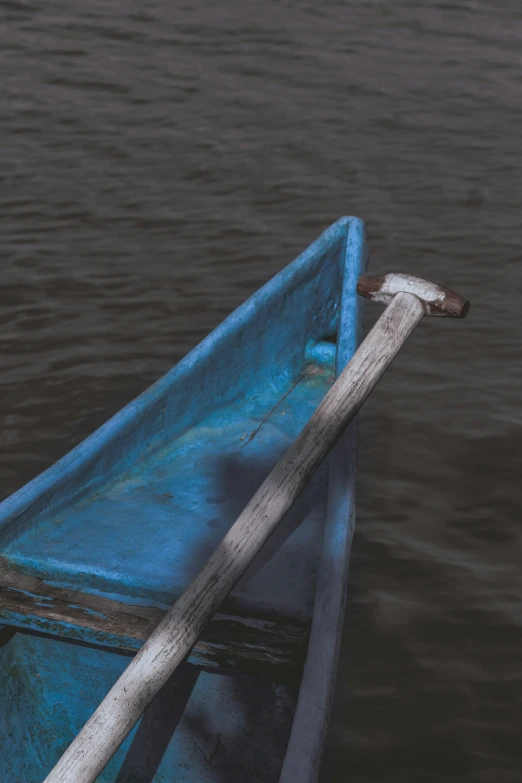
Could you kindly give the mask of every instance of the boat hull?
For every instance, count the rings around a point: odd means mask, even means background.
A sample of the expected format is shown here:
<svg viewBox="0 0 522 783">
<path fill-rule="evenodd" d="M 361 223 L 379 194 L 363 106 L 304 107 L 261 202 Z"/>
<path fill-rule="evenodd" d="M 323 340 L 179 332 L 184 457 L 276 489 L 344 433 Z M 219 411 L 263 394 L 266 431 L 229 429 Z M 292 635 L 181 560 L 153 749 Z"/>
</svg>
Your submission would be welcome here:
<svg viewBox="0 0 522 783">
<path fill-rule="evenodd" d="M 5 783 L 42 781 L 166 610 L 184 590 L 260 484 L 302 428 L 358 344 L 362 308 L 355 295 L 355 284 L 366 263 L 364 227 L 355 217 L 339 220 L 294 262 L 243 305 L 170 372 L 71 453 L 0 506 L 0 684 L 0 779 Z M 353 425 L 216 614 L 185 664 L 173 676 L 98 779 L 107 783 L 246 780 L 267 782 L 295 778 L 304 782 L 316 779 L 334 683 L 354 515 L 356 432 Z"/>
</svg>

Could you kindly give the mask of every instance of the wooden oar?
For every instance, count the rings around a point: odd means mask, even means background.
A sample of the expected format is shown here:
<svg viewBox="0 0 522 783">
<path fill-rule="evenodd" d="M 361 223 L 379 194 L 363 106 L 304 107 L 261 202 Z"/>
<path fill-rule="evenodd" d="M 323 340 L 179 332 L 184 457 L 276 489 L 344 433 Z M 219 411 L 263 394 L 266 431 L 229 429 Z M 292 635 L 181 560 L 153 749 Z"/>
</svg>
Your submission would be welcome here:
<svg viewBox="0 0 522 783">
<path fill-rule="evenodd" d="M 431 283 L 405 275 L 390 274 L 382 278 L 362 277 L 356 289 L 360 294 L 389 304 L 354 356 L 334 384 L 300 434 L 266 479 L 197 576 L 160 623 L 47 777 L 43 783 L 93 783 L 159 690 L 195 644 L 203 628 L 249 565 L 359 410 L 369 394 L 409 336 L 425 314 L 464 317 L 470 305 L 456 294 Z"/>
</svg>

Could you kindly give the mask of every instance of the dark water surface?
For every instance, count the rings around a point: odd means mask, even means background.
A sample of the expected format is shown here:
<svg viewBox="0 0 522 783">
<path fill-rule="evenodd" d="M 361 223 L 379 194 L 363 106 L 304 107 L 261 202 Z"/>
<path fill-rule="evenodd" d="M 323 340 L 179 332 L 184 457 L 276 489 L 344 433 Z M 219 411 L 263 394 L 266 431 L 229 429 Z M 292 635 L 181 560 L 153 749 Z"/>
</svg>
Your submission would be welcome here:
<svg viewBox="0 0 522 783">
<path fill-rule="evenodd" d="M 0 192 L 1 248 L 0 329 L 1 493 L 6 496 L 55 461 L 164 372 L 237 305 L 299 253 L 341 214 L 355 214 L 367 220 L 373 270 L 403 270 L 447 283 L 473 301 L 467 321 L 425 320 L 362 414 L 358 522 L 352 562 L 350 596 L 335 712 L 323 765 L 322 781 L 361 783 L 400 781 L 519 782 L 522 770 L 522 605 L 520 491 L 522 447 L 520 315 L 521 267 L 522 6 L 519 0 L 256 2 L 195 3 L 53 0 L 44 3 L 0 2 Z M 368 306 L 369 323 L 380 308 Z"/>
</svg>

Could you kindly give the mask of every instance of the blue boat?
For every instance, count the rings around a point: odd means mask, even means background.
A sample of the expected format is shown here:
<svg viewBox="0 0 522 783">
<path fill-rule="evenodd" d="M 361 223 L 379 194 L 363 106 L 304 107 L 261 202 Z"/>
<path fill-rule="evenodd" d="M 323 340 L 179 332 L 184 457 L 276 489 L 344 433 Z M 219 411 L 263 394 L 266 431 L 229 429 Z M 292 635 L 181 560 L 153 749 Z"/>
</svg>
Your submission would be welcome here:
<svg viewBox="0 0 522 783">
<path fill-rule="evenodd" d="M 359 344 L 363 301 L 356 296 L 356 284 L 367 263 L 364 224 L 357 218 L 341 218 L 290 265 L 259 290 L 170 371 L 71 452 L 0 505 L 0 783 L 41 783 L 169 608 L 184 591 L 249 500 L 305 424 Z M 106 783 L 278 783 L 311 783 L 316 780 L 334 691 L 353 525 L 357 437 L 353 424 L 205 629 L 186 661 L 175 672 L 97 779 Z"/>
</svg>

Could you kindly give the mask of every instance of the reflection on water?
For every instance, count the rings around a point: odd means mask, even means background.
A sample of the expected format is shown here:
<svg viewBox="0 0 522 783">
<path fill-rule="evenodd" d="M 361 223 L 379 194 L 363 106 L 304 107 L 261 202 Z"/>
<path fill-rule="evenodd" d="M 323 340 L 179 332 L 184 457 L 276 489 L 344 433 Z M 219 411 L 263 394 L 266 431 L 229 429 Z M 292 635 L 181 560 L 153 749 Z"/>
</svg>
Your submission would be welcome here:
<svg viewBox="0 0 522 783">
<path fill-rule="evenodd" d="M 15 0 L 2 4 L 0 129 L 2 134 L 0 342 L 1 470 L 4 497 L 58 458 L 166 370 L 240 302 L 288 262 L 340 214 L 356 214 L 367 220 L 373 269 L 406 271 L 446 283 L 473 301 L 466 322 L 429 321 L 421 325 L 363 413 L 359 513 L 337 703 L 321 780 L 370 783 L 398 780 L 498 782 L 518 781 L 522 765 L 518 729 L 522 720 L 520 529 L 518 481 L 521 471 L 519 306 L 522 272 L 519 261 L 522 97 L 520 70 L 522 9 L 514 0 L 358 2 L 233 2 L 175 7 L 163 0 L 135 6 L 116 0 L 83 4 L 58 0 L 39 5 Z M 367 306 L 369 324 L 379 307 Z"/>
</svg>

